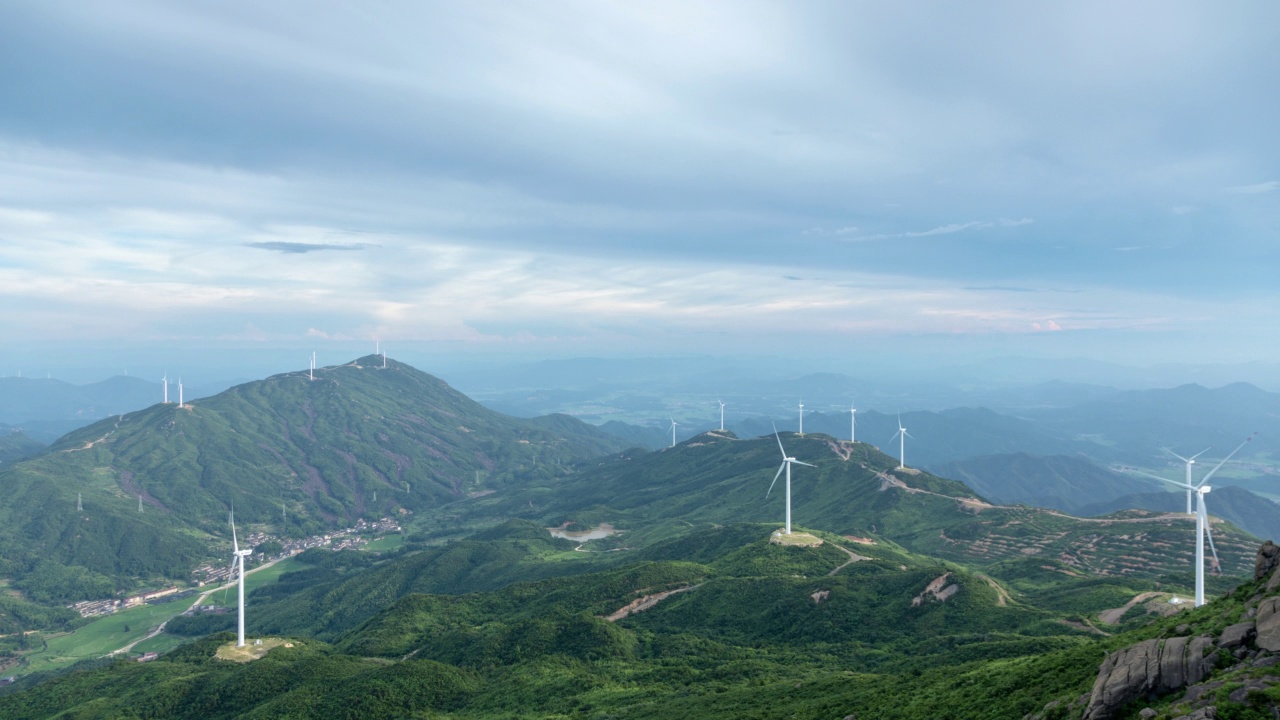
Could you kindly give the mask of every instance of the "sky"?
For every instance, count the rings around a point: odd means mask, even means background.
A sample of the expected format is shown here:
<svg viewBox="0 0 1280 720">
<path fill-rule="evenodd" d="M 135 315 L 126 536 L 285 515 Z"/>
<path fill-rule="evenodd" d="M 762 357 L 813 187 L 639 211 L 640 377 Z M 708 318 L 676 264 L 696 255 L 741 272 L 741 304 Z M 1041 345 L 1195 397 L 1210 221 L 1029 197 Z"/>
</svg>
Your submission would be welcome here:
<svg viewBox="0 0 1280 720">
<path fill-rule="evenodd" d="M 371 351 L 375 340 L 418 357 L 546 357 L 708 354 L 968 360 L 1011 355 L 1127 363 L 1272 361 L 1280 350 L 1280 142 L 1277 138 L 1280 6 L 1274 3 L 1076 2 L 315 2 L 76 3 L 51 1 L 0 4 L 0 372 L 44 367 L 168 367 L 172 358 L 281 357 L 315 349 L 334 362 Z"/>
</svg>

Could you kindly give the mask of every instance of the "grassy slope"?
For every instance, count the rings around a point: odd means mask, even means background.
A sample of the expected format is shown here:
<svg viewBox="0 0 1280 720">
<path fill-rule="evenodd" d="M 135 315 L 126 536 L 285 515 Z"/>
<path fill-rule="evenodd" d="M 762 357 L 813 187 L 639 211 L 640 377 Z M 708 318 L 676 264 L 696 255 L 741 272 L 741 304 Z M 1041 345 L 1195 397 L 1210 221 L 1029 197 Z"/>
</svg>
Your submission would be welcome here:
<svg viewBox="0 0 1280 720">
<path fill-rule="evenodd" d="M 974 657 L 1010 657 L 1079 646 L 1090 641 L 1051 620 L 1052 615 L 1020 603 L 1000 606 L 995 592 L 983 579 L 888 543 L 848 546 L 869 558 L 828 575 L 850 559 L 831 534 L 819 548 L 783 547 L 767 543 L 770 526 L 736 525 L 661 542 L 614 569 L 507 586 L 496 591 L 461 595 L 408 594 L 352 630 L 336 636 L 333 648 L 312 639 L 289 651 L 273 650 L 268 660 L 243 666 L 209 660 L 216 642 L 199 642 L 147 666 L 128 663 L 71 675 L 0 700 L 0 715 L 24 719 L 74 707 L 85 718 L 147 708 L 170 717 L 355 717 L 343 708 L 375 697 L 390 704 L 361 707 L 360 718 L 399 717 L 411 712 L 442 711 L 461 717 L 647 716 L 659 706 L 682 709 L 675 716 L 723 716 L 726 708 L 750 708 L 748 716 L 773 716 L 798 711 L 813 701 L 812 691 L 859 677 L 863 692 L 893 693 L 914 672 L 939 664 L 965 669 Z M 612 624 L 599 618 L 638 597 L 691 584 L 697 588 L 671 597 L 645 612 Z M 961 589 L 949 600 L 912 607 L 911 598 L 947 570 Z M 416 568 L 434 583 L 462 588 L 452 567 L 438 562 Z M 514 524 L 475 543 L 533 542 L 527 525 Z M 353 573 L 346 581 L 378 577 L 403 559 Z M 817 589 L 829 592 L 820 604 L 810 597 Z"/>
<path fill-rule="evenodd" d="M 22 576 L 41 557 L 115 576 L 184 576 L 193 560 L 209 553 L 207 533 L 222 536 L 230 502 L 244 524 L 279 522 L 281 502 L 289 506 L 288 525 L 275 530 L 300 536 L 358 517 L 375 517 L 403 508 L 414 511 L 433 507 L 473 490 L 499 488 L 513 482 L 561 476 L 573 462 L 619 448 L 620 441 L 569 417 L 515 419 L 487 410 L 431 376 L 393 361 L 386 370 L 357 363 L 318 371 L 315 383 L 295 372 L 244 385 L 187 406 L 160 405 L 94 424 L 64 437 L 42 456 L 6 469 L 0 476 L 6 489 L 0 515 L 0 576 Z M 84 512 L 75 512 L 76 493 L 84 494 Z M 144 495 L 144 513 L 137 512 L 137 492 Z"/>
<path fill-rule="evenodd" d="M 1024 507 L 985 507 L 968 502 L 977 496 L 961 483 L 922 473 L 897 471 L 897 462 L 865 444 L 850 446 L 825 436 L 783 434 L 788 453 L 818 467 L 797 467 L 792 480 L 794 521 L 840 534 L 887 537 L 910 550 L 983 569 L 1040 605 L 1081 612 L 1117 606 L 1137 592 L 1160 587 L 1186 589 L 1190 586 L 1195 524 L 1181 515 L 1162 518 L 1135 512 L 1102 519 L 1077 519 L 1055 511 Z M 773 437 L 743 440 L 704 434 L 674 448 L 651 453 L 631 451 L 598 462 L 570 477 L 531 484 L 449 506 L 448 512 L 476 524 L 504 517 L 526 517 L 553 526 L 569 520 L 585 526 L 607 521 L 626 531 L 609 542 L 619 546 L 635 546 L 711 524 L 776 521 L 783 517 L 782 480 L 767 501 L 764 497 L 780 456 Z M 1209 577 L 1210 589 L 1224 591 L 1250 572 L 1256 540 L 1225 523 L 1216 523 L 1214 532 L 1225 575 Z"/>
</svg>

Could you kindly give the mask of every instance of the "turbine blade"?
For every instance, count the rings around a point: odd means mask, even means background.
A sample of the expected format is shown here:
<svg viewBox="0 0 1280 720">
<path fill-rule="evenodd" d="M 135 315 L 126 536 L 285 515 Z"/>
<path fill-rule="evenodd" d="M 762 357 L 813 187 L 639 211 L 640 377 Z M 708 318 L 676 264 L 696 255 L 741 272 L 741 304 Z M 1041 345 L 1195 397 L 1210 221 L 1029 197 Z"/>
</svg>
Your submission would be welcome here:
<svg viewBox="0 0 1280 720">
<path fill-rule="evenodd" d="M 1196 487 L 1201 487 L 1228 461 L 1259 433 L 1256 431 L 1247 438 L 1234 450 L 1216 466 L 1203 478 L 1197 483 Z"/>
<path fill-rule="evenodd" d="M 816 465 L 815 465 L 801 461 L 795 460 L 791 460 L 792 463 L 810 467 L 816 467 Z"/>
<path fill-rule="evenodd" d="M 234 521 L 232 517 L 231 523 L 231 527 L 233 535 L 233 552 L 238 553 L 239 551 L 237 538 L 235 530 Z"/>
<path fill-rule="evenodd" d="M 1189 462 L 1190 458 L 1184 457 L 1174 452 L 1169 448 L 1166 447 L 1161 449 L 1166 453 L 1184 462 Z"/>
<path fill-rule="evenodd" d="M 784 461 L 780 467 L 769 487 L 769 488 L 766 494 L 766 498 L 767 500 L 771 492 L 772 488 L 776 483 L 777 480 L 782 473 L 785 468 L 787 463 Z"/>
<path fill-rule="evenodd" d="M 1194 489 L 1192 486 L 1184 482 L 1173 480 L 1149 473 L 1131 468 L 1123 468 L 1123 472 L 1140 475 L 1176 485 L 1183 488 Z"/>
<path fill-rule="evenodd" d="M 786 455 L 785 450 L 782 444 L 775 423 L 773 427 L 776 439 L 782 455 L 785 461 Z"/>
<path fill-rule="evenodd" d="M 1216 548 L 1214 544 L 1210 527 L 1206 516 L 1205 529 L 1214 563 L 1214 569 L 1217 570 L 1220 564 L 1219 559 L 1216 552 Z"/>
</svg>

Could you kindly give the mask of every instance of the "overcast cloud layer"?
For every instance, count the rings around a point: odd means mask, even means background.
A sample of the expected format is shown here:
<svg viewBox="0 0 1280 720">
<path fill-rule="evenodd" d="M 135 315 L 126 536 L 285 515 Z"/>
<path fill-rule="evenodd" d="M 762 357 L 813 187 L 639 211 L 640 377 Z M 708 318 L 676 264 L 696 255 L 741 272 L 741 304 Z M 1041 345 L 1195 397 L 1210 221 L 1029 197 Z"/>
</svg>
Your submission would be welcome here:
<svg viewBox="0 0 1280 720">
<path fill-rule="evenodd" d="M 567 353 L 759 351 L 785 341 L 806 352 L 837 353 L 936 335 L 940 353 L 959 335 L 966 349 L 1158 362 L 1183 347 L 1189 360 L 1266 360 L 1279 351 L 1280 150 L 1277 138 L 1280 6 L 1273 3 L 910 3 L 420 3 L 156 3 L 120 0 L 110 3 L 8 3 L 0 11 L 0 361 L 16 363 L 17 349 L 72 342 L 214 345 L 233 341 L 285 346 L 375 338 L 504 352 Z"/>
</svg>

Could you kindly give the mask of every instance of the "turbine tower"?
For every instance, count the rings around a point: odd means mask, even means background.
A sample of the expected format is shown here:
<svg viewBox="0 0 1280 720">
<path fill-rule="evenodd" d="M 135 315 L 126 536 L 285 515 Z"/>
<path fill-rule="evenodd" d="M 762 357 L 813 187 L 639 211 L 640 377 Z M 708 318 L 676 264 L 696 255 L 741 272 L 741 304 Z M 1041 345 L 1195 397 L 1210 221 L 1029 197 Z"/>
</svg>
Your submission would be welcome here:
<svg viewBox="0 0 1280 720">
<path fill-rule="evenodd" d="M 804 406 L 802 400 L 799 403 L 799 430 L 798 434 L 802 436 L 804 435 L 803 430 L 803 410 Z"/>
<path fill-rule="evenodd" d="M 1218 558 L 1214 547 L 1210 530 L 1204 496 L 1211 491 L 1211 487 L 1202 483 L 1196 490 L 1197 499 L 1196 510 L 1196 523 L 1197 535 L 1196 542 L 1195 595 L 1195 606 L 1199 607 L 1205 604 L 1204 589 L 1204 545 L 1207 537 L 1212 552 L 1215 569 L 1218 565 Z"/>
<path fill-rule="evenodd" d="M 851 415 L 851 443 L 856 443 L 856 408 L 852 407 L 850 408 Z"/>
<path fill-rule="evenodd" d="M 178 406 L 182 408 L 184 404 L 183 397 L 183 385 L 180 377 L 178 382 L 179 396 L 179 401 Z"/>
<path fill-rule="evenodd" d="M 1195 604 L 1197 608 L 1204 604 L 1204 545 L 1207 539 L 1212 554 L 1215 569 L 1219 564 L 1210 529 L 1204 495 L 1211 491 L 1211 487 L 1206 484 L 1219 469 L 1250 442 L 1258 433 L 1254 432 L 1211 470 L 1198 483 L 1192 484 L 1190 477 L 1191 460 L 1187 460 L 1187 482 L 1182 482 L 1135 470 L 1131 472 L 1156 479 L 1185 488 L 1189 492 L 1196 493 L 1196 502 L 1195 513 L 1196 519 Z"/>
<path fill-rule="evenodd" d="M 906 429 L 901 423 L 900 414 L 898 417 L 898 430 L 894 437 L 895 438 L 900 440 L 900 462 L 899 469 L 905 469 L 905 437 L 910 436 Z"/>
<path fill-rule="evenodd" d="M 244 562 L 246 557 L 252 553 L 252 549 L 239 550 L 238 543 L 235 531 L 233 510 L 230 517 L 230 522 L 233 535 L 233 558 L 229 575 L 236 570 L 237 562 L 239 566 L 238 583 L 238 634 L 237 647 L 245 647 L 245 632 L 244 611 L 245 607 L 244 588 Z"/>
<path fill-rule="evenodd" d="M 315 357 L 314 350 L 311 355 L 310 362 L 309 376 L 309 380 L 314 381 Z"/>
<path fill-rule="evenodd" d="M 675 448 L 676 442 L 676 428 L 677 424 L 672 417 L 671 421 L 672 443 L 671 447 Z"/>
<path fill-rule="evenodd" d="M 1171 455 L 1181 460 L 1185 463 L 1186 475 L 1186 483 L 1188 487 L 1186 494 L 1187 506 L 1187 514 L 1193 514 L 1192 499 L 1192 490 L 1190 487 L 1192 483 L 1192 466 L 1195 462 L 1195 459 L 1211 448 L 1208 448 L 1188 458 L 1179 455 L 1166 448 L 1165 451 Z"/>
<path fill-rule="evenodd" d="M 813 467 L 814 465 L 800 461 L 786 454 L 775 426 L 775 438 L 782 454 L 783 460 L 766 494 L 766 500 L 778 478 L 785 469 L 786 474 L 785 489 L 786 506 L 785 515 L 785 534 L 791 534 L 791 465 L 796 464 Z"/>
<path fill-rule="evenodd" d="M 163 390 L 163 401 L 166 405 L 168 402 L 168 391 L 167 370 L 162 378 Z"/>
<path fill-rule="evenodd" d="M 718 400 L 720 408 L 720 425 L 719 429 L 722 433 L 724 430 L 724 411 L 725 405 L 722 400 Z"/>
</svg>

